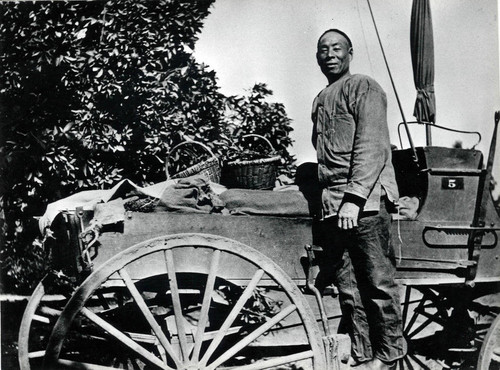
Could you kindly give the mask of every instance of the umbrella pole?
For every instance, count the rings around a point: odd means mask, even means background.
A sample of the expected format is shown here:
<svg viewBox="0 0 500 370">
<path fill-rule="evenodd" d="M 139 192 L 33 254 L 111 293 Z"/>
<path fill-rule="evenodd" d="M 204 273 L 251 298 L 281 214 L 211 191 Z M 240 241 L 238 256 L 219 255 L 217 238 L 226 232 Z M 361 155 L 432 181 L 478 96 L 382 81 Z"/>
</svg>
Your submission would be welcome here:
<svg viewBox="0 0 500 370">
<path fill-rule="evenodd" d="M 426 140 L 427 146 L 432 146 L 432 141 L 431 128 L 431 124 L 427 123 L 425 123 L 426 127 Z"/>
</svg>

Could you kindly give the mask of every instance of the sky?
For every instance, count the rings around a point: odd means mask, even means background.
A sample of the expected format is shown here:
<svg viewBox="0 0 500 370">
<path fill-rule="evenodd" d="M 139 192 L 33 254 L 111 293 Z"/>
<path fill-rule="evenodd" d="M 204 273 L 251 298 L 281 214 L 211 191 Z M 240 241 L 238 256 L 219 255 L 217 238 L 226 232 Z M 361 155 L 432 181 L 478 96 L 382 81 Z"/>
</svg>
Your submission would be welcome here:
<svg viewBox="0 0 500 370">
<path fill-rule="evenodd" d="M 274 93 L 273 100 L 284 104 L 288 115 L 292 120 L 294 146 L 292 151 L 297 157 L 297 162 L 315 161 L 315 151 L 310 142 L 311 130 L 310 112 L 313 99 L 327 83 L 316 63 L 315 55 L 317 39 L 325 29 L 338 28 L 346 32 L 353 42 L 354 58 L 351 64 L 351 72 L 371 75 L 381 84 L 388 96 L 388 122 L 392 143 L 399 145 L 397 126 L 402 119 L 378 42 L 366 0 L 216 0 L 195 47 L 196 60 L 216 71 L 221 92 L 227 95 L 245 94 L 256 82 L 265 82 Z M 500 109 L 498 5 L 497 0 L 431 0 L 435 54 L 435 87 L 437 111 L 437 124 L 461 130 L 479 131 L 483 140 L 477 147 L 487 157 L 494 124 L 494 112 Z M 407 121 L 414 121 L 413 110 L 416 94 L 413 79 L 409 41 L 411 0 L 371 0 L 371 5 L 400 100 Z M 477 135 L 456 134 L 436 129 L 432 129 L 433 146 L 452 146 L 457 139 L 468 149 L 477 142 Z M 424 129 L 415 126 L 412 130 L 415 146 L 425 146 Z M 496 152 L 495 178 L 500 180 L 500 142 Z M 403 146 L 408 147 L 402 127 Z"/>
</svg>

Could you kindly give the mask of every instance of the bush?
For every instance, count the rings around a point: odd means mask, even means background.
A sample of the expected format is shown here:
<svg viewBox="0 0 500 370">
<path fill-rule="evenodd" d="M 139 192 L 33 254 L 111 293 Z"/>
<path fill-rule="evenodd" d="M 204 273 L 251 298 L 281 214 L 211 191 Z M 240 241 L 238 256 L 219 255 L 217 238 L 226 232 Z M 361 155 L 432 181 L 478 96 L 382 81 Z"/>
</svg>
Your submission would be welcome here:
<svg viewBox="0 0 500 370">
<path fill-rule="evenodd" d="M 288 148 L 292 146 L 292 141 L 289 134 L 292 130 L 290 126 L 291 122 L 287 115 L 283 104 L 277 103 L 270 104 L 265 100 L 272 95 L 272 91 L 267 88 L 266 84 L 261 83 L 254 86 L 250 91 L 249 96 L 232 96 L 227 99 L 229 125 L 230 135 L 237 150 L 235 154 L 236 158 L 241 150 L 247 148 L 251 141 L 243 141 L 242 139 L 245 135 L 252 134 L 257 134 L 263 136 L 268 139 L 275 150 L 282 158 L 281 164 L 278 171 L 291 177 L 295 174 L 295 158 L 288 152 Z M 269 149 L 264 145 L 263 150 Z"/>
<path fill-rule="evenodd" d="M 2 283 L 12 291 L 23 293 L 29 293 L 37 282 L 41 280 L 45 273 L 48 271 L 47 258 L 43 245 L 40 239 L 36 237 L 36 225 L 28 220 L 28 224 L 24 224 L 22 220 L 19 218 L 14 221 L 15 226 L 13 232 L 6 235 L 5 244 L 0 253 L 4 274 Z"/>
</svg>

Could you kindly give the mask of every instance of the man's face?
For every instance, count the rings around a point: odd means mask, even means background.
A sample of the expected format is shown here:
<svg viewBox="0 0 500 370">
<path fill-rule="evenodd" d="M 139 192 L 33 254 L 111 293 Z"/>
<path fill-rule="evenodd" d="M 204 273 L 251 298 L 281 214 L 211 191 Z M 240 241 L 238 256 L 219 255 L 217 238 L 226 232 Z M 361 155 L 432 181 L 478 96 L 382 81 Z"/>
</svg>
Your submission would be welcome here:
<svg viewBox="0 0 500 370">
<path fill-rule="evenodd" d="M 337 78 L 343 75 L 349 70 L 349 66 L 352 56 L 352 50 L 344 36 L 336 32 L 328 32 L 319 40 L 317 53 L 316 55 L 318 64 L 325 75 L 329 80 Z"/>
</svg>

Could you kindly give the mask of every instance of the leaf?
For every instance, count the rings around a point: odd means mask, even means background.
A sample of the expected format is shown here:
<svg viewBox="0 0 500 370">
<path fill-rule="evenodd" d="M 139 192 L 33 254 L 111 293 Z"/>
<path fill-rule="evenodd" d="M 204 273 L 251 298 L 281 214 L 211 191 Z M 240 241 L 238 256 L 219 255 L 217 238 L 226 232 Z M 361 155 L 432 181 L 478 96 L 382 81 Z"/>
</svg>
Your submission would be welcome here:
<svg viewBox="0 0 500 370">
<path fill-rule="evenodd" d="M 87 28 L 84 28 L 82 29 L 76 33 L 75 38 L 78 40 L 82 39 L 86 37 Z"/>
<path fill-rule="evenodd" d="M 75 122 L 71 122 L 67 124 L 66 124 L 64 128 L 63 127 L 63 132 L 65 133 L 67 132 L 73 127 L 74 123 Z"/>
</svg>

